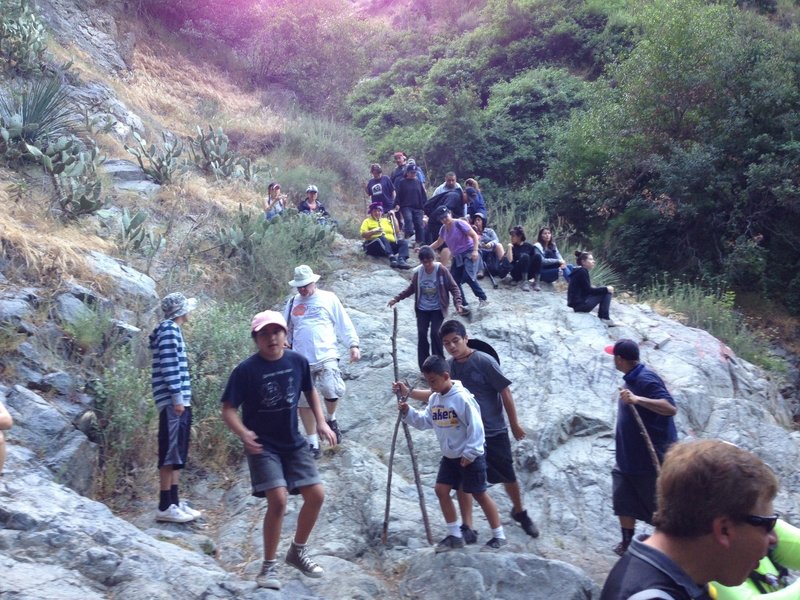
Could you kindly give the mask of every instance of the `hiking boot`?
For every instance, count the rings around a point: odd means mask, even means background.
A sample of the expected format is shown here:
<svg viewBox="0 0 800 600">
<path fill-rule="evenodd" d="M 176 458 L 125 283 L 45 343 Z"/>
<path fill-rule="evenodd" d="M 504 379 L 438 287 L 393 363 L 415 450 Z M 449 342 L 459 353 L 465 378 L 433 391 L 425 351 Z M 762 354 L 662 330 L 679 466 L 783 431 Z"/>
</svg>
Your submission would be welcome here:
<svg viewBox="0 0 800 600">
<path fill-rule="evenodd" d="M 313 444 L 309 444 L 309 448 L 312 455 L 315 460 L 319 460 L 321 457 L 321 450 L 319 446 L 314 446 Z"/>
<path fill-rule="evenodd" d="M 171 504 L 165 511 L 157 510 L 155 520 L 158 522 L 186 523 L 194 520 L 195 517 L 182 511 L 178 505 Z"/>
<path fill-rule="evenodd" d="M 525 509 L 515 514 L 512 509 L 511 515 L 513 519 L 519 523 L 527 535 L 535 538 L 539 536 L 539 531 L 537 526 L 529 516 Z"/>
<path fill-rule="evenodd" d="M 462 538 L 465 545 L 469 545 L 477 543 L 478 538 L 478 532 L 466 525 L 463 524 L 459 527 L 462 534 Z"/>
<path fill-rule="evenodd" d="M 626 552 L 629 545 L 629 543 L 621 542 L 618 545 L 613 548 L 613 552 L 619 556 L 622 557 L 625 553 Z"/>
<path fill-rule="evenodd" d="M 483 309 L 489 305 L 489 300 L 487 299 L 480 299 L 479 302 L 478 308 L 481 309 Z"/>
<path fill-rule="evenodd" d="M 324 573 L 324 569 L 309 558 L 308 553 L 308 549 L 306 545 L 300 546 L 292 542 L 285 558 L 285 562 L 301 571 L 305 575 L 312 578 L 318 578 L 322 577 Z"/>
<path fill-rule="evenodd" d="M 326 420 L 326 422 L 332 431 L 335 433 L 336 437 L 337 444 L 341 443 L 342 434 L 335 419 L 330 420 Z"/>
<path fill-rule="evenodd" d="M 527 281 L 522 284 L 521 289 L 523 292 L 527 292 L 531 290 L 530 285 Z"/>
<path fill-rule="evenodd" d="M 186 514 L 190 515 L 194 520 L 202 516 L 201 511 L 196 510 L 190 506 L 184 501 L 180 501 L 178 505 L 179 509 Z"/>
<path fill-rule="evenodd" d="M 406 259 L 405 258 L 401 258 L 397 260 L 396 268 L 403 270 L 407 270 L 413 268 L 408 263 Z"/>
<path fill-rule="evenodd" d="M 256 577 L 256 582 L 259 587 L 270 589 L 278 590 L 282 587 L 277 577 L 278 564 L 276 560 L 267 561 L 263 561 L 261 569 L 259 573 Z"/>
<path fill-rule="evenodd" d="M 390 267 L 395 268 L 399 267 L 398 266 L 398 259 L 394 256 L 390 256 L 389 261 Z"/>
<path fill-rule="evenodd" d="M 481 547 L 481 551 L 495 551 L 508 544 L 506 538 L 501 538 L 493 537 L 483 546 Z"/>
<path fill-rule="evenodd" d="M 465 544 L 464 539 L 459 537 L 448 535 L 436 545 L 435 549 L 435 553 L 441 553 L 450 551 L 454 549 L 463 548 Z"/>
</svg>

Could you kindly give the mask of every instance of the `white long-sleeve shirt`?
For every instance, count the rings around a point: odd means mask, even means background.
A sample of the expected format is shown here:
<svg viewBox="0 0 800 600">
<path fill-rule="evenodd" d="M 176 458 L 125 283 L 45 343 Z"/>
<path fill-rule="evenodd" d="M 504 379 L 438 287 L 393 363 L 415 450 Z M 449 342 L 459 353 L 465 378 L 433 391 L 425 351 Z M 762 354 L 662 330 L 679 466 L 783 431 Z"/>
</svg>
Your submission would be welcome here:
<svg viewBox="0 0 800 600">
<path fill-rule="evenodd" d="M 284 314 L 289 326 L 289 342 L 294 350 L 307 359 L 312 367 L 326 360 L 338 359 L 337 336 L 349 347 L 359 346 L 359 339 L 357 333 L 341 302 L 335 294 L 329 291 L 317 289 L 311 296 L 304 297 L 297 293 L 287 305 Z"/>
<path fill-rule="evenodd" d="M 443 455 L 448 458 L 465 458 L 472 461 L 484 453 L 485 435 L 479 407 L 471 393 L 458 381 L 454 379 L 451 389 L 445 394 L 433 393 L 430 397 L 425 411 L 418 411 L 410 407 L 404 418 L 405 422 L 419 429 L 433 429 L 439 442 Z"/>
</svg>

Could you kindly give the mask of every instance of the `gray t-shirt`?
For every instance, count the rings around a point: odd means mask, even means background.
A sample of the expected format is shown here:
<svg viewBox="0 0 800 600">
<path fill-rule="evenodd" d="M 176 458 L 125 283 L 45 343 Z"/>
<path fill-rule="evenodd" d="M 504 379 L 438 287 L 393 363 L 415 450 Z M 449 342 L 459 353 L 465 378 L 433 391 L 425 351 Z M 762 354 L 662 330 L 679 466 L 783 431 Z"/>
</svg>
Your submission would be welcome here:
<svg viewBox="0 0 800 600">
<path fill-rule="evenodd" d="M 507 431 L 502 400 L 499 393 L 512 383 L 505 377 L 497 361 L 489 355 L 479 351 L 474 351 L 464 362 L 459 362 L 452 358 L 448 359 L 451 379 L 460 380 L 462 385 L 472 393 L 480 408 L 486 436 L 496 435 Z"/>
<path fill-rule="evenodd" d="M 428 311 L 441 310 L 440 299 L 436 282 L 436 278 L 438 271 L 438 267 L 433 269 L 432 273 L 427 273 L 424 267 L 419 269 L 418 276 L 419 296 L 418 309 Z"/>
</svg>

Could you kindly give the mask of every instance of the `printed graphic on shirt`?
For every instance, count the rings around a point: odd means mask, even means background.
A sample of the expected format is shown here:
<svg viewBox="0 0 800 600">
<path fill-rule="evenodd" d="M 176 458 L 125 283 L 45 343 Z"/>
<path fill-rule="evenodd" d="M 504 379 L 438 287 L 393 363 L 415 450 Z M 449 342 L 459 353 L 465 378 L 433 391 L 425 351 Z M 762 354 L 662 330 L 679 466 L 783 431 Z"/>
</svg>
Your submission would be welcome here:
<svg viewBox="0 0 800 600">
<path fill-rule="evenodd" d="M 452 409 L 441 406 L 434 406 L 431 410 L 431 417 L 435 427 L 444 428 L 456 427 L 460 425 L 456 412 Z"/>
<path fill-rule="evenodd" d="M 266 373 L 262 375 L 261 395 L 258 411 L 260 413 L 265 413 L 286 410 L 290 408 L 299 394 L 292 368 L 270 373 Z"/>
<path fill-rule="evenodd" d="M 371 191 L 373 196 L 383 195 L 383 189 L 381 183 L 377 183 L 372 186 Z"/>
</svg>

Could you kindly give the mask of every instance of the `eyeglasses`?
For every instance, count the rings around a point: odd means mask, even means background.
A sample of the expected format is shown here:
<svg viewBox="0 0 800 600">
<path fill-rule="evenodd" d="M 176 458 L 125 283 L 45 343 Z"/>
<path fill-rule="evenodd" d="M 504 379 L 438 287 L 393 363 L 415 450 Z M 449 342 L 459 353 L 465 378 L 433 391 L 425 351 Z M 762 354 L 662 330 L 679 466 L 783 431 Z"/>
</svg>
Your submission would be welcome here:
<svg viewBox="0 0 800 600">
<path fill-rule="evenodd" d="M 297 286 L 297 288 L 298 290 L 302 290 L 307 288 L 315 282 L 310 282 L 306 284 L 301 286 Z"/>
<path fill-rule="evenodd" d="M 739 518 L 739 520 L 756 527 L 763 527 L 767 533 L 772 532 L 780 515 L 776 514 L 771 516 L 745 515 Z"/>
</svg>

